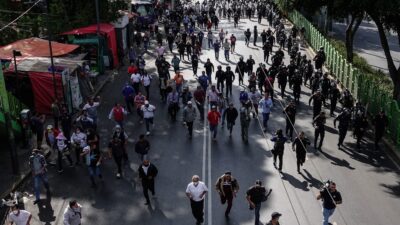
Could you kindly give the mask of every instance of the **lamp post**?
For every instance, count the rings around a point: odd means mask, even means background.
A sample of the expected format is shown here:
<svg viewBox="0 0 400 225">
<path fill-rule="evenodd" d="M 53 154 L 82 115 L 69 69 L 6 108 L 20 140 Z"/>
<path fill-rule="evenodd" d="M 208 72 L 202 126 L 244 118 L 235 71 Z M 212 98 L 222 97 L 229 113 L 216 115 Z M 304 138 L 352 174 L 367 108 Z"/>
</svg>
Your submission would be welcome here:
<svg viewBox="0 0 400 225">
<path fill-rule="evenodd" d="M 58 99 L 57 89 L 56 84 L 55 73 L 54 60 L 53 58 L 52 43 L 51 44 L 52 37 L 50 25 L 50 1 L 48 0 L 46 0 L 46 5 L 47 23 L 48 41 L 49 45 L 49 49 L 51 65 L 52 79 L 53 83 L 54 93 L 55 99 Z"/>
<path fill-rule="evenodd" d="M 18 96 L 19 85 L 18 84 L 18 71 L 17 67 L 16 58 L 18 56 L 22 56 L 21 52 L 16 50 L 13 50 L 13 56 L 14 64 L 15 80 L 15 92 Z"/>
</svg>

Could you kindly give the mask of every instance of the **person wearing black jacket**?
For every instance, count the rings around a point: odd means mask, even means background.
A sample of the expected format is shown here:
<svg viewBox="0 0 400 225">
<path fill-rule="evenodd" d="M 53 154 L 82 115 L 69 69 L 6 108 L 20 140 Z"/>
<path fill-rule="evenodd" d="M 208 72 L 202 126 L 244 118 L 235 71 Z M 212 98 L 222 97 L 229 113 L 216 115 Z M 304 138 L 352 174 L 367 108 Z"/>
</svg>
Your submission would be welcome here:
<svg viewBox="0 0 400 225">
<path fill-rule="evenodd" d="M 330 116 L 333 117 L 335 116 L 334 112 L 336 109 L 337 102 L 340 97 L 340 92 L 336 85 L 336 83 L 332 83 L 329 91 L 330 103 Z"/>
<path fill-rule="evenodd" d="M 344 108 L 342 112 L 334 119 L 334 126 L 336 129 L 336 121 L 339 121 L 339 127 L 338 125 L 339 130 L 339 134 L 338 147 L 340 149 L 346 136 L 351 120 L 351 114 L 349 109 L 345 108 Z"/>
<path fill-rule="evenodd" d="M 280 173 L 282 171 L 283 163 L 284 145 L 287 140 L 287 139 L 284 135 L 283 137 L 283 133 L 281 129 L 278 129 L 276 132 L 275 136 L 270 140 L 275 143 L 272 151 L 273 157 L 273 161 L 274 167 L 278 169 Z M 279 159 L 279 167 L 276 166 L 276 163 L 278 157 Z"/>
<path fill-rule="evenodd" d="M 156 166 L 152 164 L 151 165 L 149 160 L 145 158 L 143 161 L 142 165 L 140 165 L 138 169 L 139 177 L 141 180 L 143 189 L 143 193 L 146 200 L 146 205 L 149 205 L 150 203 L 148 192 L 150 190 L 153 196 L 155 195 L 155 189 L 154 184 L 155 178 L 158 174 L 158 170 Z"/>
<path fill-rule="evenodd" d="M 229 106 L 224 112 L 224 116 L 223 114 L 222 118 L 226 118 L 227 122 L 227 127 L 230 133 L 230 138 L 232 135 L 232 133 L 233 127 L 238 116 L 238 111 L 234 106 L 232 102 L 228 104 L 230 105 Z"/>
<path fill-rule="evenodd" d="M 300 166 L 303 166 L 304 161 L 305 162 L 307 150 L 307 145 L 310 145 L 310 141 L 305 137 L 304 132 L 300 132 L 298 136 L 298 138 L 297 136 L 292 144 L 292 150 L 296 152 L 297 166 L 297 170 L 299 174 L 301 174 L 300 170 Z"/>
<path fill-rule="evenodd" d="M 383 136 L 385 132 L 385 130 L 388 125 L 388 119 L 383 110 L 381 110 L 375 117 L 373 121 L 373 122 L 375 126 L 375 150 L 379 148 L 379 142 Z"/>
<path fill-rule="evenodd" d="M 136 142 L 135 147 L 135 151 L 139 156 L 142 161 L 147 155 L 150 149 L 150 144 L 148 140 L 146 139 L 144 134 L 142 134 L 139 136 L 139 140 Z"/>
<path fill-rule="evenodd" d="M 249 78 L 251 76 L 253 72 L 253 68 L 255 64 L 255 62 L 253 58 L 252 59 L 252 55 L 250 55 L 246 62 L 246 70 L 248 73 Z"/>
<path fill-rule="evenodd" d="M 296 114 L 296 106 L 294 101 L 291 101 L 286 107 L 283 112 L 286 114 L 286 135 L 290 137 L 290 140 L 292 140 L 294 127 L 295 120 Z"/>
<path fill-rule="evenodd" d="M 269 195 L 271 193 L 272 189 L 271 188 L 268 194 L 267 194 L 264 186 L 262 186 L 262 182 L 260 180 L 256 180 L 255 185 L 249 188 L 246 193 L 246 198 L 249 204 L 249 209 L 254 210 L 255 216 L 255 225 L 259 225 L 259 219 L 260 215 L 261 203 L 266 200 L 266 199 Z"/>
<path fill-rule="evenodd" d="M 263 88 L 266 78 L 266 71 L 265 64 L 260 63 L 260 64 L 256 71 L 256 75 L 258 83 L 258 88 L 261 94 L 263 94 Z"/>
<path fill-rule="evenodd" d="M 235 75 L 234 74 L 231 70 L 231 67 L 229 66 L 226 67 L 225 76 L 225 82 L 226 92 L 226 96 L 228 99 L 228 95 L 229 93 L 231 97 L 232 95 L 232 85 L 235 79 Z"/>
<path fill-rule="evenodd" d="M 323 143 L 325 132 L 325 127 L 326 119 L 325 112 L 320 112 L 320 114 L 314 118 L 313 123 L 314 129 L 315 127 L 314 142 L 314 148 L 319 150 L 322 151 L 321 148 Z M 318 148 L 317 147 L 317 141 L 319 136 L 320 138 L 320 140 Z"/>
<path fill-rule="evenodd" d="M 243 57 L 240 57 L 239 63 L 238 61 L 235 71 L 235 72 L 239 74 L 239 85 L 243 85 L 243 82 L 244 74 L 247 70 L 246 71 L 247 67 L 247 66 L 246 62 L 243 61 Z"/>
<path fill-rule="evenodd" d="M 320 113 L 322 108 L 323 96 L 322 96 L 320 91 L 318 91 L 312 95 L 309 100 L 309 106 L 311 103 L 312 100 L 313 102 L 313 119 L 315 119 Z"/>
<path fill-rule="evenodd" d="M 217 81 L 217 88 L 220 93 L 223 93 L 224 88 L 225 76 L 225 72 L 221 69 L 223 68 L 219 65 L 217 68 L 217 71 L 215 76 Z"/>
<path fill-rule="evenodd" d="M 245 38 L 245 42 L 246 46 L 249 46 L 250 39 L 251 35 L 251 33 L 250 29 L 248 29 L 244 32 Z"/>
</svg>

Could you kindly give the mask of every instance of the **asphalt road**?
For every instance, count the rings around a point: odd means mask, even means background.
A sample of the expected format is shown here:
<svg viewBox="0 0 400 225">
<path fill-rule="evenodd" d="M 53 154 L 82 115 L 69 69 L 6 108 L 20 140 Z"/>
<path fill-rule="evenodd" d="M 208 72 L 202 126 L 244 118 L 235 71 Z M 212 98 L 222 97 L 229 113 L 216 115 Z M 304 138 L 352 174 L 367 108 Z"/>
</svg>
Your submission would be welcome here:
<svg viewBox="0 0 400 225">
<path fill-rule="evenodd" d="M 205 209 L 206 225 L 253 225 L 254 214 L 248 208 L 245 198 L 245 191 L 258 179 L 263 180 L 266 187 L 273 189 L 271 198 L 262 206 L 261 221 L 265 224 L 273 211 L 282 212 L 281 224 L 313 225 L 322 223 L 321 205 L 315 198 L 320 184 L 318 180 L 333 179 L 343 197 L 343 204 L 339 206 L 332 219 L 341 225 L 369 225 L 398 224 L 400 203 L 400 185 L 398 168 L 384 153 L 371 151 L 372 145 L 368 139 L 364 145 L 368 146 L 360 152 L 353 150 L 355 142 L 349 134 L 345 141 L 345 150 L 337 150 L 337 133 L 333 126 L 333 119 L 329 118 L 327 122 L 328 127 L 323 147 L 324 153 L 320 153 L 310 148 L 302 175 L 296 173 L 295 155 L 287 143 L 284 156 L 283 177 L 272 166 L 271 142 L 264 137 L 258 121 L 254 119 L 250 125 L 250 144 L 245 146 L 240 137 L 240 122 L 234 127 L 233 138 L 229 138 L 227 130 L 219 128 L 218 142 L 211 142 L 207 125 L 196 121 L 193 140 L 189 140 L 180 119 L 174 123 L 170 122 L 167 116 L 166 105 L 159 100 L 156 78 L 151 87 L 152 94 L 150 102 L 157 107 L 154 132 L 149 138 L 151 145 L 150 158 L 160 171 L 156 181 L 156 199 L 152 199 L 152 205 L 146 207 L 140 184 L 137 180 L 137 169 L 140 162 L 133 150 L 133 145 L 139 134 L 146 132 L 144 124 L 139 124 L 137 115 L 129 115 L 126 128 L 129 138 L 128 148 L 131 162 L 124 170 L 124 178 L 120 180 L 115 179 L 116 165 L 109 159 L 102 166 L 105 182 L 99 185 L 97 189 L 91 189 L 87 168 L 82 167 L 66 168 L 62 175 L 58 175 L 55 168 L 50 168 L 49 176 L 53 192 L 51 202 L 47 201 L 38 206 L 32 206 L 32 199 L 27 200 L 26 207 L 34 216 L 32 224 L 62 224 L 62 214 L 70 199 L 77 199 L 83 206 L 83 224 L 96 225 L 126 224 L 145 225 L 182 225 L 195 224 L 185 192 L 186 186 L 190 181 L 192 175 L 199 174 L 210 190 L 206 199 Z M 221 51 L 220 62 L 215 61 L 214 52 L 205 48 L 200 58 L 203 63 L 209 57 L 215 66 L 231 64 L 232 68 L 242 54 L 246 60 L 251 53 L 257 64 L 262 60 L 261 37 L 258 46 L 245 47 L 243 33 L 246 28 L 252 28 L 257 22 L 256 21 L 242 20 L 238 29 L 233 29 L 233 24 L 223 20 L 219 26 L 230 33 L 234 32 L 238 39 L 236 54 L 231 57 L 232 62 L 226 62 Z M 116 101 L 122 101 L 121 90 L 128 77 L 123 69 L 101 92 L 102 99 L 99 115 L 99 130 L 104 150 L 114 123 L 107 119 L 109 111 Z M 220 204 L 218 196 L 214 188 L 215 180 L 228 169 L 237 179 L 241 188 L 235 200 L 230 219 L 226 221 L 224 214 L 225 207 Z M 313 129 L 311 125 L 312 110 L 308 105 L 309 89 L 304 87 L 296 121 L 296 129 L 304 131 L 313 141 Z M 285 105 L 288 100 L 278 97 L 271 115 L 267 138 L 278 128 L 284 129 L 285 121 L 279 101 Z M 196 84 L 188 63 L 184 63 L 184 76 L 193 88 Z M 154 54 L 145 54 L 149 70 L 154 71 Z M 237 80 L 232 101 L 239 107 Z M 267 26 L 264 19 L 262 25 L 258 25 L 259 33 Z M 172 58 L 170 53 L 167 60 Z"/>
</svg>

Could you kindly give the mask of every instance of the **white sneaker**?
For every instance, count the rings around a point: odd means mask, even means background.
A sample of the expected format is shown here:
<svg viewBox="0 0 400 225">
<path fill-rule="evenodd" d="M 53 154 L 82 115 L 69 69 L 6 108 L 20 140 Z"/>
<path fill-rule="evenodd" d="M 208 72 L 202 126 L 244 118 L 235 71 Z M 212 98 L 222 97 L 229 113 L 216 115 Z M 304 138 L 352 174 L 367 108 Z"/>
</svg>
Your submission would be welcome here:
<svg viewBox="0 0 400 225">
<path fill-rule="evenodd" d="M 117 173 L 116 176 L 119 180 L 121 178 L 121 174 L 119 173 Z"/>
<path fill-rule="evenodd" d="M 149 136 L 150 134 L 149 130 L 148 132 L 147 130 L 146 135 Z"/>
</svg>

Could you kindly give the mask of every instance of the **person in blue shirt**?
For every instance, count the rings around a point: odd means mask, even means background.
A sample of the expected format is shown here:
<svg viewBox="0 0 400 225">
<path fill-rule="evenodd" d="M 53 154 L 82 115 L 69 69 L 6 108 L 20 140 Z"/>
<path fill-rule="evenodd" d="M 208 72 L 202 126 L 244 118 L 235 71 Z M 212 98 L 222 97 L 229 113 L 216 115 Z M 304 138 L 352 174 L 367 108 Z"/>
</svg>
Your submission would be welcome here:
<svg viewBox="0 0 400 225">
<path fill-rule="evenodd" d="M 209 79 L 205 72 L 206 71 L 202 71 L 202 75 L 198 78 L 198 82 L 199 82 L 204 91 L 207 91 L 208 83 L 209 83 Z"/>
<path fill-rule="evenodd" d="M 260 100 L 259 105 L 259 109 L 261 109 L 263 117 L 263 121 L 264 131 L 265 133 L 267 131 L 267 127 L 270 113 L 273 106 L 273 103 L 270 97 L 268 92 L 265 92 L 265 96 L 264 98 Z"/>
<path fill-rule="evenodd" d="M 249 96 L 245 89 L 245 88 L 242 87 L 240 91 L 239 98 L 240 103 L 241 101 L 242 106 L 246 107 L 246 108 L 248 111 L 251 106 L 251 103 L 249 99 Z"/>
<path fill-rule="evenodd" d="M 272 151 L 271 151 L 273 155 L 273 163 L 275 168 L 277 168 L 276 163 L 277 158 L 279 157 L 279 166 L 278 170 L 281 172 L 282 171 L 283 161 L 284 145 L 287 140 L 287 139 L 284 135 L 283 137 L 283 133 L 281 129 L 278 129 L 275 134 L 271 139 L 272 142 L 274 142 L 274 146 Z"/>
<path fill-rule="evenodd" d="M 131 112 L 131 105 L 133 108 L 134 104 L 135 90 L 133 88 L 129 83 L 126 83 L 122 91 L 122 93 L 124 97 L 126 104 L 127 109 L 130 114 Z"/>
</svg>

